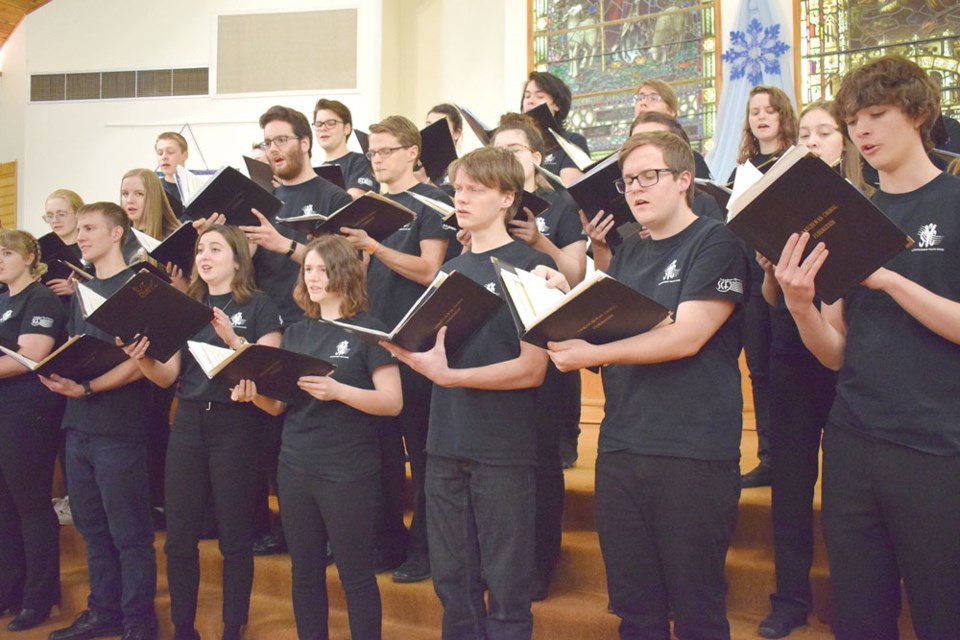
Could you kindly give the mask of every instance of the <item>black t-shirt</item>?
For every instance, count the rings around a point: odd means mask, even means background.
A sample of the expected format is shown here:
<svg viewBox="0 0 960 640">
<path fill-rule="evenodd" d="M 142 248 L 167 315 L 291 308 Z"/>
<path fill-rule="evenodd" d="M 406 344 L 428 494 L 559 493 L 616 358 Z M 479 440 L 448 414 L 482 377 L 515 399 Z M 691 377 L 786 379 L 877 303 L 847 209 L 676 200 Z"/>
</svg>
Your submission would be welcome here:
<svg viewBox="0 0 960 640">
<path fill-rule="evenodd" d="M 611 262 L 609 274 L 675 312 L 682 302 L 694 300 L 730 300 L 738 307 L 695 356 L 661 363 L 641 365 L 608 365 L 603 367 L 602 378 L 606 400 L 605 413 L 600 432 L 599 450 L 603 452 L 622 451 L 638 454 L 712 460 L 738 460 L 739 456 L 742 404 L 738 358 L 742 347 L 741 312 L 749 272 L 738 240 L 722 224 L 700 216 L 678 234 L 662 240 L 635 236 L 625 240 Z"/>
<path fill-rule="evenodd" d="M 244 304 L 237 303 L 231 294 L 209 295 L 205 301 L 208 306 L 219 308 L 229 317 L 235 333 L 253 344 L 264 335 L 281 329 L 282 322 L 275 304 L 265 293 L 255 292 L 249 301 Z M 213 384 L 196 362 L 189 349 L 184 348 L 181 352 L 181 370 L 177 397 L 183 400 L 230 403 L 230 389 L 227 385 Z M 223 348 L 227 346 L 217 334 L 212 325 L 208 324 L 190 339 Z"/>
<path fill-rule="evenodd" d="M 539 232 L 546 237 L 557 247 L 561 249 L 577 241 L 586 240 L 586 235 L 583 230 L 578 214 L 579 207 L 567 191 L 538 188 L 534 194 L 548 201 L 550 205 L 546 210 L 536 217 Z"/>
<path fill-rule="evenodd" d="M 375 254 L 370 259 L 367 275 L 367 283 L 371 314 L 393 328 L 425 290 L 425 286 L 408 279 L 395 272 L 378 260 Z M 443 223 L 441 215 L 434 209 L 422 203 L 407 192 L 397 194 L 384 194 L 388 198 L 399 203 L 415 212 L 418 217 L 385 239 L 381 244 L 392 249 L 411 255 L 419 256 L 421 240 L 444 239 L 455 244 L 456 229 Z M 424 196 L 449 203 L 449 198 L 440 190 L 427 184 L 419 183 L 409 190 Z"/>
<path fill-rule="evenodd" d="M 299 274 L 300 264 L 280 253 L 269 251 L 260 246 L 253 258 L 258 287 L 272 299 L 280 312 L 285 325 L 295 322 L 303 317 L 302 309 L 292 300 L 292 293 Z M 284 203 L 277 215 L 278 218 L 287 218 L 311 213 L 328 214 L 352 202 L 350 196 L 343 190 L 318 176 L 296 185 L 282 185 L 276 189 L 275 194 Z M 275 224 L 277 231 L 286 238 L 304 244 L 308 243 L 306 236 L 285 225 Z"/>
<path fill-rule="evenodd" d="M 356 188 L 365 191 L 379 192 L 379 184 L 375 179 L 369 162 L 363 154 L 351 151 L 339 158 L 325 161 L 322 166 L 336 165 L 340 167 L 343 175 L 346 189 Z"/>
<path fill-rule="evenodd" d="M 561 147 L 557 147 L 543 158 L 541 165 L 545 169 L 559 176 L 561 171 L 566 168 L 580 169 Z M 585 153 L 590 154 L 587 142 L 584 136 L 576 132 L 568 131 L 561 131 L 561 135 L 567 140 L 581 148 Z"/>
<path fill-rule="evenodd" d="M 280 460 L 298 472 L 318 476 L 331 481 L 348 481 L 376 474 L 380 468 L 378 427 L 385 418 L 369 415 L 338 401 L 319 401 L 303 391 L 288 406 L 283 424 Z M 366 342 L 338 327 L 307 318 L 286 329 L 281 342 L 282 348 L 322 358 L 337 366 L 331 377 L 344 384 L 363 389 L 374 389 L 372 374 L 383 366 L 397 364 L 384 348 Z M 368 314 L 363 313 L 342 320 L 360 326 L 384 330 L 384 325 Z"/>
<path fill-rule="evenodd" d="M 0 293 L 0 337 L 16 345 L 20 335 L 37 334 L 52 337 L 57 347 L 62 342 L 67 318 L 63 305 L 55 294 L 39 282 L 32 282 L 16 295 L 11 297 L 8 290 Z M 35 406 L 35 402 L 51 402 L 51 393 L 44 387 L 35 374 L 25 371 L 24 374 L 0 380 L 0 413 L 13 405 L 22 406 Z"/>
<path fill-rule="evenodd" d="M 187 222 L 188 218 L 183 217 L 184 210 L 185 208 L 180 198 L 180 193 L 176 183 L 169 182 L 164 178 L 160 177 L 164 192 L 173 211 L 177 218 Z"/>
<path fill-rule="evenodd" d="M 104 435 L 122 439 L 136 440 L 145 437 L 145 421 L 142 411 L 148 408 L 145 399 L 150 384 L 144 379 L 111 390 L 95 393 L 91 397 L 68 398 L 63 427 L 95 435 Z M 74 296 L 67 325 L 67 335 L 72 336 L 87 334 L 112 343 L 116 338 L 85 322 L 79 303 Z M 83 283 L 95 292 L 106 298 L 118 290 L 134 275 L 131 270 L 126 269 L 111 277 L 103 280 L 95 278 Z"/>
<path fill-rule="evenodd" d="M 487 464 L 520 465 L 535 464 L 536 388 L 516 390 L 484 390 L 468 388 L 445 388 L 433 385 L 427 445 L 427 452 L 432 455 L 473 460 Z M 468 368 L 484 366 L 514 359 L 521 354 L 517 328 L 507 307 L 505 303 L 455 354 L 447 354 L 450 368 Z M 556 266 L 549 257 L 532 249 L 521 241 L 515 240 L 496 249 L 479 254 L 470 252 L 453 259 L 442 267 L 445 272 L 457 271 L 503 297 L 491 259 L 496 257 L 522 269 L 531 270 L 538 265 Z"/>
<path fill-rule="evenodd" d="M 836 401 L 831 412 L 831 423 L 865 435 L 935 455 L 960 456 L 960 347 L 925 328 L 885 293 L 857 286 L 843 299 L 847 327 L 844 363 L 839 373 Z M 916 241 L 916 245 L 889 261 L 885 266 L 938 295 L 953 301 L 960 301 L 960 178 L 946 174 L 941 175 L 911 193 L 891 194 L 878 191 L 871 200 Z"/>
<path fill-rule="evenodd" d="M 709 167 L 701 154 L 695 150 L 693 150 L 693 154 L 695 162 L 695 177 L 697 178 L 711 180 L 712 176 Z"/>
</svg>

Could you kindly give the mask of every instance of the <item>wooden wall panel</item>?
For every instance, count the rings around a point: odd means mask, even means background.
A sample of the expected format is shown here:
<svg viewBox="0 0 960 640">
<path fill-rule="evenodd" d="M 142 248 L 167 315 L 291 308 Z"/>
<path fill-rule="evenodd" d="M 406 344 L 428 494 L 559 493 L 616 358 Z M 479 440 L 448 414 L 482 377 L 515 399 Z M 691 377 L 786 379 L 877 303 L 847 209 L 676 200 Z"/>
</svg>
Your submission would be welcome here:
<svg viewBox="0 0 960 640">
<path fill-rule="evenodd" d="M 17 174 L 16 161 L 5 163 L 0 163 L 0 228 L 16 228 L 17 190 Z"/>
</svg>

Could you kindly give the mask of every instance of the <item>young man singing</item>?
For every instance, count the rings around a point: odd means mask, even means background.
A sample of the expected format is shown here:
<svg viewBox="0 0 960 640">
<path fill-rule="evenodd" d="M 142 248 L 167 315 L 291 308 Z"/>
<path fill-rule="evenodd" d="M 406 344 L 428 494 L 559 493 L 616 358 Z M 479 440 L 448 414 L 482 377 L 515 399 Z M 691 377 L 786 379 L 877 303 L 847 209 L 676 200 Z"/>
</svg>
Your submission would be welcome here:
<svg viewBox="0 0 960 640">
<path fill-rule="evenodd" d="M 839 371 L 836 395 L 823 435 L 823 523 L 835 600 L 833 630 L 840 640 L 897 639 L 902 580 L 905 586 L 915 632 L 922 639 L 957 638 L 960 625 L 960 355 L 960 179 L 940 171 L 929 161 L 930 133 L 939 111 L 939 94 L 925 72 L 907 58 L 886 55 L 846 74 L 835 100 L 849 136 L 869 164 L 878 171 L 881 186 L 872 201 L 918 242 L 868 277 L 839 301 L 820 310 L 814 303 L 814 279 L 831 249 L 820 242 L 803 261 L 802 253 L 809 241 L 808 233 L 790 238 L 774 271 L 805 346 L 826 366 Z"/>
<path fill-rule="evenodd" d="M 426 473 L 427 522 L 434 587 L 444 607 L 442 638 L 530 639 L 532 633 L 531 592 L 534 574 L 534 524 L 536 469 L 536 388 L 543 382 L 548 358 L 543 350 L 518 340 L 516 327 L 505 304 L 454 354 L 446 354 L 444 342 L 445 329 L 441 329 L 433 350 L 414 354 L 389 344 L 388 348 L 406 364 L 433 382 Z M 449 174 L 454 188 L 458 225 L 471 234 L 470 251 L 444 264 L 444 271 L 457 271 L 501 296 L 491 256 L 530 271 L 539 265 L 554 266 L 551 259 L 510 236 L 507 225 L 519 206 L 524 180 L 523 168 L 508 150 L 489 147 L 473 151 L 451 165 Z M 484 589 L 489 590 L 489 609 L 484 603 Z"/>
<path fill-rule="evenodd" d="M 49 389 L 68 398 L 63 427 L 66 432 L 65 454 L 73 520 L 85 543 L 90 585 L 87 607 L 70 626 L 50 633 L 50 640 L 77 640 L 122 634 L 124 640 L 156 640 L 157 624 L 153 605 L 156 589 L 156 564 L 149 495 L 144 411 L 148 405 L 141 400 L 148 393 L 136 362 L 128 360 L 92 380 L 72 380 L 55 375 L 40 379 Z M 131 225 L 125 211 L 114 203 L 100 202 L 83 206 L 78 212 L 78 243 L 83 259 L 94 266 L 96 277 L 85 285 L 107 298 L 133 276 L 124 261 L 121 248 Z M 114 338 L 87 323 L 75 296 L 66 328 L 70 336 L 85 334 L 112 342 Z"/>
<path fill-rule="evenodd" d="M 690 146 L 671 132 L 649 132 L 630 137 L 619 154 L 622 177 L 618 184 L 636 220 L 651 232 L 648 238 L 627 237 L 609 262 L 609 274 L 673 311 L 673 321 L 632 337 L 602 345 L 572 340 L 549 344 L 550 357 L 561 371 L 602 365 L 606 413 L 601 425 L 596 473 L 596 516 L 612 611 L 621 618 L 620 638 L 670 640 L 669 611 L 674 613 L 674 632 L 678 638 L 729 639 L 724 562 L 735 524 L 740 490 L 739 454 L 742 404 L 738 358 L 742 345 L 740 319 L 749 270 L 738 240 L 718 221 L 695 215 L 689 204 L 695 166 Z M 605 264 L 610 253 L 598 251 Z"/>
</svg>

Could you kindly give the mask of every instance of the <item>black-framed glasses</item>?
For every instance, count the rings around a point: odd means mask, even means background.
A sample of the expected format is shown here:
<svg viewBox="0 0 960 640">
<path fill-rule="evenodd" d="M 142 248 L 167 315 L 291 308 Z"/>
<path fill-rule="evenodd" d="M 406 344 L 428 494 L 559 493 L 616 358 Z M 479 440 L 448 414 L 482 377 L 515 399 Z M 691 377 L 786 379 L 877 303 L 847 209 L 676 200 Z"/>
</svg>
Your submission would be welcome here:
<svg viewBox="0 0 960 640">
<path fill-rule="evenodd" d="M 333 119 L 329 119 L 322 121 L 317 121 L 312 123 L 314 128 L 319 129 L 331 129 L 337 126 L 336 125 L 344 122 L 343 120 Z"/>
<path fill-rule="evenodd" d="M 631 185 L 635 184 L 641 188 L 647 188 L 658 184 L 661 173 L 668 173 L 675 175 L 679 172 L 675 169 L 667 168 L 656 168 L 643 171 L 636 175 L 625 175 L 621 178 L 616 179 L 614 182 L 616 188 L 619 193 L 623 194 L 627 192 Z"/>
<path fill-rule="evenodd" d="M 410 145 L 404 146 L 390 147 L 379 149 L 371 149 L 364 154 L 371 162 L 378 154 L 381 158 L 385 159 L 389 158 L 392 154 L 401 149 L 409 148 Z"/>
<path fill-rule="evenodd" d="M 639 92 L 634 95 L 637 102 L 648 102 L 652 104 L 662 101 L 662 96 L 657 93 L 643 93 Z"/>
<path fill-rule="evenodd" d="M 262 151 L 268 151 L 273 144 L 275 144 L 279 147 L 284 146 L 288 141 L 299 139 L 295 136 L 282 135 L 271 139 L 264 139 L 264 141 L 257 145 Z"/>
</svg>

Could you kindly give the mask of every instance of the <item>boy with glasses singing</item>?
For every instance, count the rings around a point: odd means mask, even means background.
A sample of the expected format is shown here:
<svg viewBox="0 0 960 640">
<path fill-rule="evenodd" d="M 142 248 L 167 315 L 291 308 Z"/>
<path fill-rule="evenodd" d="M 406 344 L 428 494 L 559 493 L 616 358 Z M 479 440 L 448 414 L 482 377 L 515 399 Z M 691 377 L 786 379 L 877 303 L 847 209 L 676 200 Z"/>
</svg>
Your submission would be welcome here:
<svg viewBox="0 0 960 640">
<path fill-rule="evenodd" d="M 736 518 L 740 489 L 739 452 L 742 404 L 738 358 L 741 347 L 740 316 L 749 272 L 745 256 L 736 238 L 718 221 L 694 214 L 689 205 L 695 163 L 688 144 L 670 132 L 649 132 L 631 136 L 619 154 L 622 179 L 617 181 L 636 220 L 650 231 L 649 238 L 627 237 L 611 259 L 607 251 L 597 251 L 597 267 L 673 311 L 673 322 L 629 338 L 598 346 L 576 339 L 548 344 L 551 359 L 563 371 L 602 365 L 606 405 L 600 433 L 596 471 L 596 520 L 607 576 L 611 608 L 621 619 L 620 638 L 670 638 L 669 611 L 673 611 L 677 638 L 726 639 L 731 636 L 726 616 L 724 564 Z"/>
<path fill-rule="evenodd" d="M 414 211 L 416 218 L 380 243 L 370 238 L 363 230 L 345 229 L 344 233 L 353 247 L 369 254 L 367 281 L 371 314 L 388 326 L 395 326 L 432 281 L 447 255 L 449 243 L 456 244 L 455 228 L 444 224 L 440 214 L 414 197 L 411 192 L 450 204 L 449 198 L 438 188 L 420 182 L 414 174 L 422 143 L 418 127 L 407 118 L 395 115 L 371 126 L 368 153 L 376 179 L 387 188 L 385 196 Z M 383 521 L 380 528 L 378 570 L 396 569 L 392 578 L 398 582 L 414 582 L 430 578 L 423 489 L 426 460 L 425 451 L 431 390 L 430 382 L 407 366 L 401 366 L 404 406 L 400 416 L 400 425 L 411 465 L 414 511 L 409 538 L 409 551 L 403 521 L 402 489 L 404 478 L 403 444 L 395 425 L 385 425 L 381 440 L 384 499 Z"/>
<path fill-rule="evenodd" d="M 318 144 L 326 154 L 323 165 L 335 165 L 340 167 L 343 174 L 347 192 L 354 199 L 358 198 L 368 191 L 379 192 L 379 186 L 373 177 L 370 164 L 363 154 L 348 150 L 347 142 L 353 130 L 352 115 L 348 107 L 338 100 L 319 99 L 315 105 L 313 123 Z"/>
</svg>

